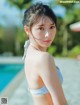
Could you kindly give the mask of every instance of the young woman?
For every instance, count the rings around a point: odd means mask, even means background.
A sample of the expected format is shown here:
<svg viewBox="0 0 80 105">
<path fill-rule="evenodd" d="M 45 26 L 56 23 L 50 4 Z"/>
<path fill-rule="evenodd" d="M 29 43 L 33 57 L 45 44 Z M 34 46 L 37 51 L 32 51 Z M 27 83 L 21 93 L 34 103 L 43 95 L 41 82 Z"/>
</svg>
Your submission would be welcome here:
<svg viewBox="0 0 80 105">
<path fill-rule="evenodd" d="M 41 3 L 37 3 L 33 5 L 30 8 L 25 11 L 24 16 L 23 22 L 24 28 L 24 29 L 26 33 L 29 37 L 29 41 L 25 43 L 25 51 L 24 55 L 25 61 L 25 72 L 29 87 L 29 89 L 32 95 L 34 103 L 34 105 L 67 105 L 67 102 L 65 98 L 61 84 L 62 82 L 62 76 L 60 71 L 58 67 L 55 66 L 54 57 L 47 52 L 47 48 L 50 46 L 54 39 L 56 34 L 56 21 L 57 23 L 56 17 L 53 11 L 46 5 Z"/>
</svg>

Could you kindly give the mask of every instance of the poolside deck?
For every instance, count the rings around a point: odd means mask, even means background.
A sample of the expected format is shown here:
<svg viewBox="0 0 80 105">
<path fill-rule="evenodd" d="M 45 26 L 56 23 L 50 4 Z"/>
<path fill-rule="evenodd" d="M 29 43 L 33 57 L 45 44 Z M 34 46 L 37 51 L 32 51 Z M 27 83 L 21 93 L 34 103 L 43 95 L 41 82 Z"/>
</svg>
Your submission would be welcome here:
<svg viewBox="0 0 80 105">
<path fill-rule="evenodd" d="M 62 87 L 63 87 L 64 91 L 65 94 L 67 99 L 70 104 L 71 105 L 80 105 L 80 100 L 79 102 L 80 94 L 80 90 L 79 92 L 80 86 L 80 61 L 74 59 L 62 58 L 55 58 L 56 65 L 58 65 L 60 67 L 64 80 Z M 32 98 L 30 93 L 27 88 L 27 81 L 25 77 L 25 75 L 23 72 L 23 79 L 20 84 L 20 85 L 17 86 L 15 90 L 11 96 L 8 100 L 8 105 L 32 105 Z"/>
<path fill-rule="evenodd" d="M 13 57 L 9 56 L 11 57 L 0 57 L 0 64 L 8 63 L 12 64 L 13 63 L 20 64 L 21 63 L 22 65 L 23 62 L 22 57 Z"/>
<path fill-rule="evenodd" d="M 27 88 L 27 82 L 25 77 L 24 79 L 17 89 L 15 91 L 10 99 L 8 103 L 8 105 L 32 105 L 31 97 L 30 93 Z"/>
</svg>

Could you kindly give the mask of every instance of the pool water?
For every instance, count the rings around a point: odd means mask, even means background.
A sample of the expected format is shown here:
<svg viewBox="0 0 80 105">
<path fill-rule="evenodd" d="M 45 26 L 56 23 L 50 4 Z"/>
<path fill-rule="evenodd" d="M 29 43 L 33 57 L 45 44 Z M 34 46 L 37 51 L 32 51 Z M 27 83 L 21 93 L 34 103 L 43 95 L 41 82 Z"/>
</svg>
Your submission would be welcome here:
<svg viewBox="0 0 80 105">
<path fill-rule="evenodd" d="M 5 89 L 5 88 L 11 81 L 12 80 L 13 80 L 16 75 L 22 70 L 23 66 L 23 64 L 0 64 L 0 92 Z"/>
</svg>

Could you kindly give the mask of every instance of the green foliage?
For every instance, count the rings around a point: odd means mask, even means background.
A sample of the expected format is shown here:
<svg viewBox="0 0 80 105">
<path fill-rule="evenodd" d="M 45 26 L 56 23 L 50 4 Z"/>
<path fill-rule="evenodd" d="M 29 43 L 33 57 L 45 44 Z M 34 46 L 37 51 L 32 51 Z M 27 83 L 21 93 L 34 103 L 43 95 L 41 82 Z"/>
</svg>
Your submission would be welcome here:
<svg viewBox="0 0 80 105">
<path fill-rule="evenodd" d="M 3 54 L 4 56 L 4 53 L 8 55 L 7 53 L 12 53 L 12 55 L 22 55 L 24 50 L 24 43 L 27 38 L 26 34 L 25 33 L 22 28 L 14 26 L 13 28 L 13 26 L 9 27 L 9 25 L 6 29 L 5 27 L 3 31 L 5 32 L 1 34 L 3 35 L 0 37 L 0 54 Z"/>
<path fill-rule="evenodd" d="M 66 14 L 64 18 L 58 17 L 57 28 L 57 32 L 54 42 L 48 49 L 48 52 L 51 54 L 59 57 L 62 56 L 74 57 L 78 54 L 80 54 L 80 32 L 72 32 L 69 27 L 70 25 L 70 24 L 74 23 L 78 21 L 80 21 L 80 14 L 79 16 L 80 8 L 80 4 L 78 7 L 77 5 L 79 4 L 71 3 L 60 3 L 59 0 L 54 0 L 56 1 L 51 0 L 53 1 L 48 4 L 53 8 L 53 6 L 57 5 L 58 4 L 64 6 L 66 9 Z M 10 52 L 14 54 L 12 55 L 23 55 L 24 48 L 24 44 L 25 40 L 27 40 L 28 37 L 27 36 L 25 33 L 23 28 L 21 24 L 19 25 L 21 26 L 9 26 L 9 25 L 8 23 L 7 27 L 4 27 L 0 26 L 0 54 L 4 53 L 5 52 Z M 7 0 L 8 3 L 12 6 L 16 6 L 21 12 L 20 12 L 21 14 L 19 15 L 21 19 L 23 18 L 22 13 L 22 10 L 29 7 L 32 3 L 31 1 L 33 0 Z"/>
<path fill-rule="evenodd" d="M 51 46 L 48 48 L 48 52 L 53 55 L 53 53 L 54 55 L 57 49 L 56 46 Z"/>
<path fill-rule="evenodd" d="M 14 5 L 12 6 L 16 6 L 21 10 L 26 7 L 27 8 L 31 5 L 31 1 L 33 0 L 7 0 L 11 6 Z"/>
<path fill-rule="evenodd" d="M 76 56 L 80 55 L 80 45 L 78 45 L 74 47 L 68 52 L 68 56 L 71 57 L 78 57 Z"/>
</svg>

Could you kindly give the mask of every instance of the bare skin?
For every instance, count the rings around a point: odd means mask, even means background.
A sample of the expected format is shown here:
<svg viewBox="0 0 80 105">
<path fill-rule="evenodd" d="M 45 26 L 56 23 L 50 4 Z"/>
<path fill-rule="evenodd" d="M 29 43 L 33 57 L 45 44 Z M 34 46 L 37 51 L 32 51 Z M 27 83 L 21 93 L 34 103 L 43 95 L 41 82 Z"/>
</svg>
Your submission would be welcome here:
<svg viewBox="0 0 80 105">
<path fill-rule="evenodd" d="M 61 85 L 60 85 L 57 75 L 55 71 L 55 67 L 53 71 L 50 69 L 52 68 L 50 67 L 54 68 L 51 66 L 51 62 L 50 57 L 52 57 L 46 52 L 40 52 L 32 48 L 33 49 L 28 49 L 30 50 L 29 54 L 28 52 L 25 60 L 25 72 L 28 82 L 30 88 L 33 89 L 38 89 L 45 85 L 46 85 L 46 86 L 50 91 L 50 92 L 44 95 L 36 95 L 32 94 L 34 102 L 34 105 L 53 105 L 54 98 L 55 96 L 52 94 L 54 93 L 57 95 L 58 95 L 56 92 L 60 91 L 59 92 L 59 96 L 56 96 L 56 97 L 60 97 L 62 98 L 58 101 L 63 101 L 59 103 L 61 104 L 56 104 L 59 105 L 66 105 L 66 100 L 65 100 Z M 46 72 L 49 72 L 45 69 L 48 67 L 46 66 L 45 68 L 43 67 L 44 61 L 45 56 L 49 57 L 49 59 L 48 59 L 50 63 L 50 65 L 49 70 L 51 70 L 50 72 L 48 73 Z M 40 69 L 42 65 L 42 70 L 44 70 L 44 72 L 43 72 L 40 70 Z M 45 75 L 41 77 L 42 73 L 45 73 L 46 73 Z M 45 59 L 45 64 L 47 63 Z M 51 73 L 50 74 L 50 78 L 49 75 L 48 74 Z M 44 77 L 45 76 L 47 76 L 49 77 Z M 55 83 L 53 82 L 58 81 Z M 53 65 L 54 65 L 54 64 L 52 61 Z M 35 58 L 35 63 L 34 61 Z M 51 80 L 46 80 L 49 79 Z M 51 82 L 49 81 L 52 80 Z M 51 75 L 53 74 L 53 76 Z M 54 77 L 55 75 L 55 79 Z M 57 91 L 55 92 L 53 91 Z M 52 76 L 52 79 L 51 77 Z"/>
<path fill-rule="evenodd" d="M 29 35 L 30 43 L 31 41 L 32 45 L 30 44 L 28 49 L 27 52 L 25 60 L 25 72 L 26 76 L 29 86 L 29 88 L 34 89 L 35 89 L 35 90 L 40 88 L 44 86 L 46 86 L 49 92 L 47 94 L 43 95 L 34 95 L 32 92 L 32 96 L 34 101 L 34 105 L 67 105 L 67 103 L 64 95 L 63 90 L 58 77 L 57 73 L 56 68 L 53 57 L 47 52 L 46 52 L 48 47 L 49 47 L 54 39 L 56 33 L 56 29 L 53 22 L 47 17 L 45 15 L 45 20 L 41 18 L 40 19 L 38 23 L 32 27 L 32 28 L 31 32 L 28 27 L 25 26 L 24 28 L 26 33 L 30 34 Z M 35 35 L 33 36 L 38 38 L 34 40 L 35 39 L 31 36 L 33 35 Z M 46 40 L 51 40 L 48 42 L 43 42 Z M 41 40 L 36 40 L 39 39 Z M 47 33 L 46 31 L 47 29 Z"/>
<path fill-rule="evenodd" d="M 30 54 L 30 52 L 28 56 L 28 52 L 25 60 L 25 72 L 29 86 L 31 89 L 38 89 L 45 85 L 38 72 L 38 70 L 39 66 L 38 68 L 39 63 L 37 62 L 40 62 L 39 59 L 41 60 L 40 55 L 41 57 L 43 52 L 35 51 L 33 51 L 35 52 Z M 50 93 L 48 93 L 44 95 L 34 95 L 32 92 L 33 99 L 34 101 L 34 105 L 53 105 L 52 99 Z M 33 53 L 34 56 L 32 56 Z M 35 58 L 35 63 L 34 61 Z"/>
</svg>

